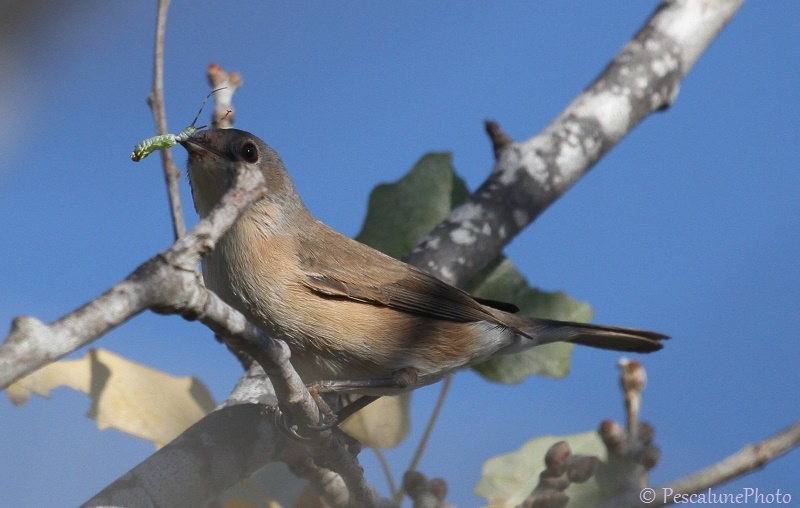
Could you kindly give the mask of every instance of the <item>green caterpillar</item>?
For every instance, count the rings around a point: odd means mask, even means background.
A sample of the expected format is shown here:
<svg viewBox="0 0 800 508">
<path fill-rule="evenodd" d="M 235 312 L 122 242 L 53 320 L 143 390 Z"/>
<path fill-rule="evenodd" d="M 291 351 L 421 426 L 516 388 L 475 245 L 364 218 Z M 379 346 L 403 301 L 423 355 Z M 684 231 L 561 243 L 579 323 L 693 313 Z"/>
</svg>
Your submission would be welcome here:
<svg viewBox="0 0 800 508">
<path fill-rule="evenodd" d="M 191 124 L 177 134 L 168 134 L 151 137 L 142 141 L 135 146 L 131 155 L 132 161 L 137 162 L 158 150 L 167 149 L 173 147 L 182 142 L 188 141 L 195 132 L 208 126 L 208 124 L 200 127 L 195 127 L 195 124 L 203 110 L 204 107 L 211 95 L 227 87 L 223 87 L 214 90 L 209 93 L 204 100 L 199 111 Z"/>
</svg>

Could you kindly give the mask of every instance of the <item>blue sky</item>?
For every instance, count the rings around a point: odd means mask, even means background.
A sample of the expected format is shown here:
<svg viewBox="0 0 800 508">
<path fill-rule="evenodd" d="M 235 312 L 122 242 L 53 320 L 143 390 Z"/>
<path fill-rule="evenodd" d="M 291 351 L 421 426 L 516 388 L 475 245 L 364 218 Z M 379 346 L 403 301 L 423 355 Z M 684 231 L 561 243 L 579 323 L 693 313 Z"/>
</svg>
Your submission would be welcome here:
<svg viewBox="0 0 800 508">
<path fill-rule="evenodd" d="M 548 290 L 563 290 L 595 307 L 597 322 L 655 329 L 674 336 L 663 352 L 644 358 L 649 377 L 642 417 L 654 424 L 663 455 L 651 481 L 659 485 L 709 464 L 792 423 L 800 417 L 798 307 L 800 296 L 800 142 L 799 3 L 749 2 L 689 74 L 672 109 L 649 118 L 506 249 L 532 284 Z M 369 191 L 375 184 L 397 179 L 428 151 L 452 151 L 456 168 L 474 190 L 492 167 L 493 157 L 481 121 L 495 118 L 514 139 L 528 139 L 541 129 L 593 79 L 650 14 L 657 2 L 484 2 L 328 3 L 192 2 L 175 0 L 171 6 L 166 53 L 166 100 L 172 133 L 188 124 L 208 90 L 203 73 L 212 60 L 243 74 L 245 85 L 236 95 L 237 126 L 261 136 L 282 155 L 307 205 L 321 220 L 351 236 L 360 230 Z M 132 164 L 130 148 L 155 130 L 145 100 L 150 89 L 154 7 L 150 2 L 99 2 L 90 9 L 59 14 L 58 23 L 37 25 L 4 60 L 2 83 L 5 123 L 0 153 L 0 232 L 5 261 L 0 264 L 0 324 L 22 313 L 51 321 L 102 292 L 172 240 L 158 157 Z M 459 373 L 421 470 L 449 481 L 451 502 L 472 507 L 482 502 L 472 492 L 485 459 L 514 450 L 536 435 L 577 433 L 596 428 L 603 419 L 623 419 L 614 353 L 579 349 L 566 380 L 532 379 L 513 387 L 487 384 L 471 373 Z M 152 445 L 112 430 L 100 432 L 86 416 L 87 398 L 61 388 L 50 401 L 36 398 L 20 410 L 0 401 L 0 483 L 7 506 L 76 505 L 152 453 Z M 240 374 L 239 366 L 203 326 L 147 313 L 113 331 L 94 344 L 174 374 L 199 376 L 222 401 Z M 781 489 L 799 499 L 797 450 L 759 472 L 718 489 L 722 492 Z M 437 393 L 435 386 L 415 393 L 413 443 Z M 413 451 L 408 444 L 388 454 L 398 477 Z M 369 450 L 362 460 L 376 486 L 387 492 Z M 189 222 L 196 222 L 186 179 L 182 192 Z"/>
</svg>

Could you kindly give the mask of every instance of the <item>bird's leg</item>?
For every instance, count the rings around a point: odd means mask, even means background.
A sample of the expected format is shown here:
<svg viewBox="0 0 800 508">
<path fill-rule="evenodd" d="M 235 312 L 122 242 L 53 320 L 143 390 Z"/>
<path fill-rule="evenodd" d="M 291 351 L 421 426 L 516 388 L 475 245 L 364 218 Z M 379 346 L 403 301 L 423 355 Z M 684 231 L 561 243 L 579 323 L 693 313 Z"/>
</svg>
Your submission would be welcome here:
<svg viewBox="0 0 800 508">
<path fill-rule="evenodd" d="M 329 428 L 346 419 L 378 398 L 380 396 L 365 395 L 352 402 L 337 412 L 332 411 L 328 404 L 323 400 L 320 394 L 334 392 L 349 392 L 380 389 L 390 389 L 402 390 L 408 388 L 416 383 L 418 376 L 416 369 L 409 367 L 395 371 L 391 378 L 378 378 L 362 380 L 348 380 L 318 381 L 307 384 L 307 388 L 317 404 L 319 409 L 323 416 L 321 428 Z"/>
<path fill-rule="evenodd" d="M 380 396 L 362 395 L 357 398 L 340 409 L 335 414 L 336 421 L 342 422 L 371 403 L 380 398 Z"/>
</svg>

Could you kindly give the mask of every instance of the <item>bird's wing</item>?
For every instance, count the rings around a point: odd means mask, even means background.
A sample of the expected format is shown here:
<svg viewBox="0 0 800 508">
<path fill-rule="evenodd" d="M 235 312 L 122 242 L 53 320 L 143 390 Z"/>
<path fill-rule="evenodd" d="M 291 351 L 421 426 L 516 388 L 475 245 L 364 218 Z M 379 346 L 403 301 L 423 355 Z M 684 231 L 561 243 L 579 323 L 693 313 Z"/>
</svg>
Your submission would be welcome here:
<svg viewBox="0 0 800 508">
<path fill-rule="evenodd" d="M 330 297 L 343 298 L 387 307 L 415 314 L 460 322 L 489 321 L 506 327 L 485 305 L 512 312 L 516 307 L 511 304 L 476 299 L 467 293 L 407 264 L 390 257 L 326 228 L 323 235 L 328 241 L 314 243 L 325 246 L 324 256 L 310 248 L 300 248 L 300 264 L 303 274 L 302 283 L 316 293 Z M 304 247 L 310 247 L 310 241 Z"/>
</svg>

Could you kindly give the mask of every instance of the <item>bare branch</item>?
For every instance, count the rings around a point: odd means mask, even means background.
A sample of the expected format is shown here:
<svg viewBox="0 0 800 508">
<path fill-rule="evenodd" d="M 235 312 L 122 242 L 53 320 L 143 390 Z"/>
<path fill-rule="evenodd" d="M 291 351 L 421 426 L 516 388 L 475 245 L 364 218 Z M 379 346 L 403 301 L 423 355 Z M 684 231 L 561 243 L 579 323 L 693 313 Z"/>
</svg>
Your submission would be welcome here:
<svg viewBox="0 0 800 508">
<path fill-rule="evenodd" d="M 148 100 L 154 116 L 157 133 L 162 136 L 168 132 L 164 96 L 163 76 L 164 62 L 164 47 L 166 32 L 166 21 L 170 0 L 159 0 L 156 27 L 154 51 L 153 88 Z M 161 150 L 161 158 L 168 198 L 175 240 L 185 235 L 186 229 L 182 207 L 179 184 L 181 175 L 181 171 L 176 166 L 170 150 Z"/>
<path fill-rule="evenodd" d="M 639 433 L 642 398 L 643 393 L 647 380 L 646 372 L 644 368 L 638 360 L 629 360 L 624 358 L 620 360 L 618 365 L 621 371 L 620 382 L 624 397 L 626 414 L 627 437 L 629 448 L 629 453 L 633 455 L 638 454 L 644 444 L 640 439 Z"/>
<path fill-rule="evenodd" d="M 87 507 L 106 506 L 205 506 L 224 490 L 249 476 L 263 465 L 265 460 L 274 460 L 282 456 L 286 451 L 282 446 L 285 442 L 280 433 L 261 413 L 264 406 L 253 404 L 228 406 L 208 415 L 144 462 L 121 477 L 83 505 Z"/>
<path fill-rule="evenodd" d="M 207 292 L 201 283 L 197 268 L 201 255 L 211 250 L 217 241 L 251 203 L 263 197 L 266 192 L 261 172 L 255 171 L 237 174 L 234 187 L 222 198 L 221 204 L 206 218 L 200 221 L 190 233 L 179 240 L 168 249 L 140 265 L 132 274 L 92 301 L 48 325 L 32 317 L 19 317 L 14 320 L 10 334 L 0 346 L 0 388 L 4 389 L 12 382 L 32 371 L 94 341 L 108 331 L 148 308 L 166 313 L 173 309 L 190 309 L 206 301 Z"/>
<path fill-rule="evenodd" d="M 504 142 L 491 175 L 466 203 L 453 210 L 409 255 L 406 261 L 454 285 L 462 285 L 491 260 L 520 232 L 570 187 L 642 120 L 653 112 L 666 108 L 674 101 L 681 81 L 714 38 L 741 6 L 744 0 L 685 0 L 681 1 L 663 1 L 638 34 L 629 42 L 590 86 L 582 93 L 544 130 L 528 141 L 513 143 Z"/>
<path fill-rule="evenodd" d="M 267 407 L 277 403 L 272 382 L 258 363 L 254 363 L 225 402 L 166 446 L 112 483 L 87 502 L 85 506 L 131 505 L 124 502 L 133 496 L 166 506 L 198 506 L 205 505 L 260 468 L 274 461 L 284 461 L 295 474 L 310 481 L 331 507 L 362 506 L 389 506 L 388 500 L 378 498 L 373 489 L 364 481 L 362 472 L 354 456 L 342 444 L 342 435 L 329 432 L 311 438 L 308 444 L 289 439 L 264 413 Z M 305 390 L 301 383 L 290 390 Z M 331 470 L 317 464 L 334 464 Z M 285 383 L 279 378 L 275 384 Z M 306 391 L 306 398 L 314 403 Z M 173 474 L 173 469 L 181 469 Z"/>
<path fill-rule="evenodd" d="M 691 475 L 662 486 L 655 488 L 657 492 L 668 492 L 686 494 L 701 492 L 712 486 L 719 485 L 763 467 L 768 463 L 787 453 L 800 445 L 800 420 L 776 434 L 754 445 L 748 445 L 735 454 L 721 461 Z"/>
</svg>

